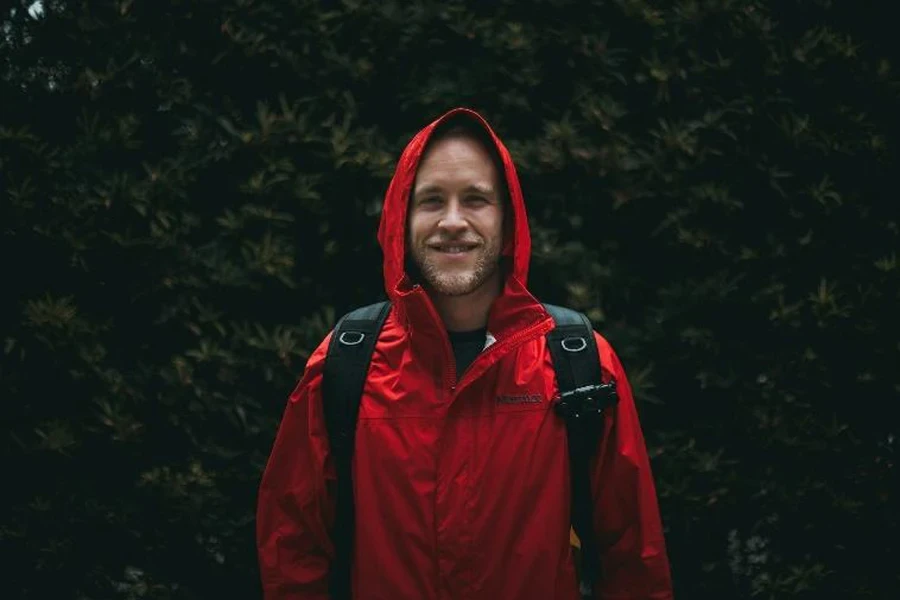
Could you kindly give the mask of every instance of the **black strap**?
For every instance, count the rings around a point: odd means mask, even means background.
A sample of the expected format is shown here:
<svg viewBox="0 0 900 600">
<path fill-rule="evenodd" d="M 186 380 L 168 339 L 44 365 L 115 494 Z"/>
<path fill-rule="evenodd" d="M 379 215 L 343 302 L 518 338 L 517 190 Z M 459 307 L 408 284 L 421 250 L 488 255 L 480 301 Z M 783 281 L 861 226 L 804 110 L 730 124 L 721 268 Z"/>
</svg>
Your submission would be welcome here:
<svg viewBox="0 0 900 600">
<path fill-rule="evenodd" d="M 332 564 L 330 586 L 332 600 L 349 600 L 351 592 L 351 564 L 355 518 L 352 476 L 351 469 L 357 417 L 362 393 L 371 359 L 379 333 L 390 310 L 390 303 L 385 301 L 354 310 L 339 320 L 330 339 L 323 375 L 323 410 L 332 452 L 335 458 L 337 480 L 334 530 L 332 537 L 335 548 L 335 559 Z"/>
<path fill-rule="evenodd" d="M 556 326 L 547 336 L 548 344 L 556 374 L 560 397 L 554 408 L 566 420 L 572 492 L 571 523 L 581 542 L 580 589 L 583 598 L 592 598 L 599 560 L 597 544 L 593 529 L 593 502 L 590 484 L 590 460 L 594 454 L 602 432 L 602 411 L 611 402 L 615 401 L 615 383 L 603 384 L 599 354 L 591 323 L 584 314 L 562 307 L 547 304 L 543 305 L 554 319 Z"/>
</svg>

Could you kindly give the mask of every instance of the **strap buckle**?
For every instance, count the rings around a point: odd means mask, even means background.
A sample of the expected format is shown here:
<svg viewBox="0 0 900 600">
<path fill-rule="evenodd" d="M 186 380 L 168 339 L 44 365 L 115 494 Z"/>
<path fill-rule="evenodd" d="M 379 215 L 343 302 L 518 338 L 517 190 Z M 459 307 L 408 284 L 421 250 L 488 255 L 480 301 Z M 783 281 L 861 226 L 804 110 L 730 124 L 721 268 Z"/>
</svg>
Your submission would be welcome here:
<svg viewBox="0 0 900 600">
<path fill-rule="evenodd" d="M 559 398 L 554 404 L 554 409 L 557 414 L 568 421 L 581 422 L 593 417 L 599 417 L 607 407 L 615 404 L 618 399 L 615 379 L 610 382 L 585 386 L 560 394 Z"/>
<path fill-rule="evenodd" d="M 339 342 L 344 345 L 349 346 L 355 346 L 361 344 L 365 338 L 365 333 L 358 331 L 343 331 L 339 337 Z"/>
</svg>

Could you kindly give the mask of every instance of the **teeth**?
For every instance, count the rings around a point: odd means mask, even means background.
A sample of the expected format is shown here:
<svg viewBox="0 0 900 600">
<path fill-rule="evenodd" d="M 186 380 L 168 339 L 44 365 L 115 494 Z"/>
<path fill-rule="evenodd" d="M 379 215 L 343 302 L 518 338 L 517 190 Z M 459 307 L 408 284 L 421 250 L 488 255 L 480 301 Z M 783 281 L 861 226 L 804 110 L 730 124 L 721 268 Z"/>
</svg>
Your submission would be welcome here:
<svg viewBox="0 0 900 600">
<path fill-rule="evenodd" d="M 455 253 L 460 253 L 464 252 L 468 250 L 468 248 L 464 247 L 444 247 L 440 249 L 443 252 L 457 254 Z"/>
</svg>

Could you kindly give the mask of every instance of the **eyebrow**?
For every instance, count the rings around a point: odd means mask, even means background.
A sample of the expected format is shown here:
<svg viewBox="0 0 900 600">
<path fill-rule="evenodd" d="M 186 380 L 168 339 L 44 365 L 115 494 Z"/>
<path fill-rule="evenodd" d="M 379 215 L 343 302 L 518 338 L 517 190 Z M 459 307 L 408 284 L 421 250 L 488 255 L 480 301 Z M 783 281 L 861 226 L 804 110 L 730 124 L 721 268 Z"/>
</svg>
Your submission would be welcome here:
<svg viewBox="0 0 900 600">
<path fill-rule="evenodd" d="M 465 193 L 476 193 L 486 195 L 492 195 L 495 191 L 493 187 L 494 186 L 477 184 L 473 184 L 466 187 L 463 191 Z M 419 196 L 425 194 L 443 191 L 443 187 L 437 184 L 431 184 L 419 189 L 414 190 L 414 195 Z"/>
</svg>

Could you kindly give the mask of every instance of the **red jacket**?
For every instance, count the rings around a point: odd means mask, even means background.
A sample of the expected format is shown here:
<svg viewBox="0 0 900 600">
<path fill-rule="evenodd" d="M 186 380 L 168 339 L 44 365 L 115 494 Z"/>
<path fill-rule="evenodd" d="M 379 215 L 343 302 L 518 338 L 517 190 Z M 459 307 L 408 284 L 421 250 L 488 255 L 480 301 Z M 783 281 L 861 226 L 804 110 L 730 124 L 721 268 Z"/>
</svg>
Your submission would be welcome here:
<svg viewBox="0 0 900 600">
<path fill-rule="evenodd" d="M 353 464 L 356 519 L 352 585 L 354 598 L 365 600 L 575 600 L 579 597 L 570 544 L 570 488 L 565 425 L 551 407 L 557 388 L 544 335 L 554 326 L 550 316 L 526 288 L 530 251 L 530 237 L 521 189 L 508 151 L 491 131 L 503 160 L 514 221 L 514 241 L 503 251 L 512 261 L 502 295 L 494 302 L 487 327 L 495 339 L 458 381 L 448 335 L 430 299 L 421 286 L 411 284 L 404 271 L 406 209 L 419 158 L 433 128 L 448 116 L 462 112 L 491 129 L 477 113 L 456 108 L 422 130 L 404 150 L 386 196 L 378 238 L 384 253 L 385 284 L 394 306 L 377 343 L 360 407 Z M 333 481 L 336 475 L 322 414 L 321 385 L 327 337 L 309 359 L 304 376 L 291 395 L 260 486 L 256 538 L 266 600 L 328 599 L 328 563 L 334 551 L 329 535 L 334 516 Z M 632 395 L 622 365 L 606 340 L 597 335 L 604 378 L 616 378 L 620 402 L 608 413 L 604 434 L 592 465 L 595 529 L 601 553 L 598 597 L 611 600 L 672 599 L 669 569 L 652 475 Z M 530 402 L 509 402 L 510 397 L 527 397 Z"/>
</svg>

